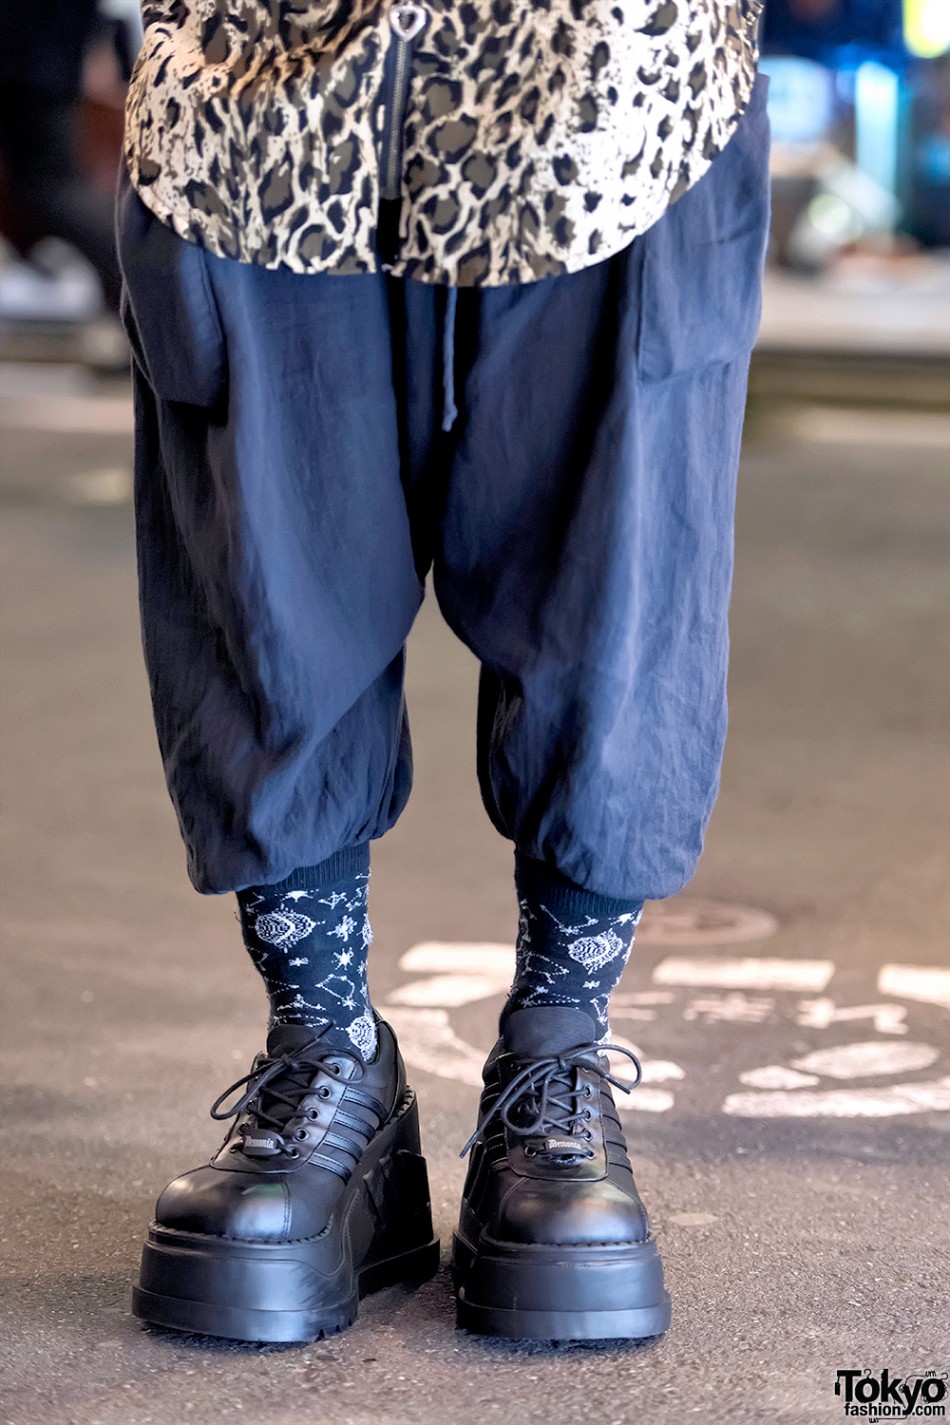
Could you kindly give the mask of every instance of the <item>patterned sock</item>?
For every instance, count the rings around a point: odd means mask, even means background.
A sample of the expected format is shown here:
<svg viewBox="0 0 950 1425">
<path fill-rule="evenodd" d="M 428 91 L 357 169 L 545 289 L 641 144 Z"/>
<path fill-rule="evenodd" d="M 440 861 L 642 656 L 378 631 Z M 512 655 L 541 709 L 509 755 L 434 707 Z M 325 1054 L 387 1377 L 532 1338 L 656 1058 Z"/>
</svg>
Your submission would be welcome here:
<svg viewBox="0 0 950 1425">
<path fill-rule="evenodd" d="M 246 947 L 265 984 L 271 1008 L 270 1025 L 299 1024 L 320 1030 L 330 1026 L 325 1037 L 343 1047 L 356 1050 L 366 1061 L 376 1056 L 377 1033 L 367 987 L 367 953 L 372 937 L 366 906 L 369 874 L 369 845 L 365 843 L 339 852 L 318 866 L 300 869 L 281 883 L 248 888 L 237 893 L 238 913 Z"/>
<path fill-rule="evenodd" d="M 627 963 L 644 902 L 616 900 L 587 892 L 559 874 L 554 868 L 516 853 L 515 880 L 520 910 L 515 979 L 501 1017 L 501 1027 L 515 1010 L 537 1005 L 566 1005 L 583 1010 L 595 1020 L 598 1040 L 605 1043 L 609 1036 L 608 1001 Z"/>
</svg>

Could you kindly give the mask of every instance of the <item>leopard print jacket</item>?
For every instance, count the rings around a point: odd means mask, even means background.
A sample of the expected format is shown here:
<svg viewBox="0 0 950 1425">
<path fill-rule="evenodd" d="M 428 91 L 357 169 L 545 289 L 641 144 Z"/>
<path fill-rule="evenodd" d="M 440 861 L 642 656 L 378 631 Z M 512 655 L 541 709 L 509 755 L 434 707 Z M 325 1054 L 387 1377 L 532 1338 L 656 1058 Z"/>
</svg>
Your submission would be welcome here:
<svg viewBox="0 0 950 1425">
<path fill-rule="evenodd" d="M 144 42 L 135 64 L 127 100 L 125 154 L 131 180 L 147 206 L 180 235 L 224 257 L 299 272 L 370 273 L 384 266 L 395 275 L 464 286 L 522 283 L 574 271 L 609 257 L 653 224 L 706 170 L 728 141 L 751 93 L 757 62 L 756 28 L 762 0 L 419 0 L 426 25 L 410 42 L 396 36 L 391 13 L 400 0 L 143 0 Z M 388 169 L 395 143 L 400 187 L 398 246 L 390 262 L 381 262 L 378 235 L 384 151 Z M 393 65 L 402 47 L 404 105 L 396 103 Z"/>
</svg>

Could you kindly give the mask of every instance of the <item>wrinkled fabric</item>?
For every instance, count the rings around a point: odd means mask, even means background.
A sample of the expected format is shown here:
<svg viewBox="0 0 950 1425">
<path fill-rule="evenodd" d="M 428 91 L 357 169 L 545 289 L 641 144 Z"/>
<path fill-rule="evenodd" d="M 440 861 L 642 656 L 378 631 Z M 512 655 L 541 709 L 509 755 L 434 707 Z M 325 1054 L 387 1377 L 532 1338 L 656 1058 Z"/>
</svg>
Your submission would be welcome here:
<svg viewBox="0 0 950 1425">
<path fill-rule="evenodd" d="M 597 894 L 628 900 L 670 896 L 692 876 L 717 791 L 724 740 L 735 484 L 749 357 L 757 326 L 768 209 L 766 86 L 761 81 L 733 139 L 710 171 L 650 229 L 608 260 L 575 273 L 504 288 L 447 289 L 387 274 L 306 276 L 217 257 L 161 225 L 122 174 L 118 213 L 124 320 L 133 346 L 136 413 L 135 502 L 143 639 L 161 754 L 197 890 L 218 893 L 273 882 L 392 827 L 410 794 L 411 754 L 403 687 L 404 647 L 429 571 L 445 619 L 481 662 L 477 772 L 489 817 L 517 849 Z M 449 394 L 458 412 L 445 431 Z"/>
</svg>

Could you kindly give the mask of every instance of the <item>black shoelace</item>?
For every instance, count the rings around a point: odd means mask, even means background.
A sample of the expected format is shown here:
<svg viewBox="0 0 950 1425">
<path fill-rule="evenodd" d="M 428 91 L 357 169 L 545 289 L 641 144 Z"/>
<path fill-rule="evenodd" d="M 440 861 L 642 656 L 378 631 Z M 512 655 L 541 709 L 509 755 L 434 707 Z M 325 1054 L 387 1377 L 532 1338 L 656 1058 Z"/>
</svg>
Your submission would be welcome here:
<svg viewBox="0 0 950 1425">
<path fill-rule="evenodd" d="M 264 1056 L 251 1071 L 234 1082 L 217 1098 L 210 1111 L 212 1118 L 220 1120 L 237 1117 L 246 1109 L 250 1110 L 257 1126 L 275 1133 L 275 1147 L 284 1147 L 283 1131 L 297 1110 L 301 1099 L 311 1088 L 315 1074 L 321 1069 L 338 1077 L 340 1070 L 338 1064 L 328 1063 L 329 1059 L 350 1058 L 362 1069 L 363 1063 L 357 1053 L 321 1041 L 316 1037 L 300 1049 L 275 1056 Z M 231 1107 L 221 1109 L 228 1097 L 243 1086 L 245 1090 Z"/>
<path fill-rule="evenodd" d="M 589 1086 L 580 1086 L 581 1069 L 594 1073 L 602 1080 L 628 1094 L 641 1082 L 642 1067 L 635 1053 L 620 1046 L 588 1044 L 528 1063 L 510 1082 L 489 1110 L 483 1115 L 471 1137 L 460 1152 L 460 1158 L 466 1156 L 490 1122 L 498 1117 L 512 1133 L 524 1138 L 549 1137 L 562 1133 L 571 1138 L 589 1115 L 580 1100 L 591 1095 Z M 598 1057 L 609 1052 L 621 1053 L 636 1066 L 636 1078 L 629 1085 L 611 1074 Z M 577 1156 L 593 1157 L 593 1152 L 578 1145 Z"/>
</svg>

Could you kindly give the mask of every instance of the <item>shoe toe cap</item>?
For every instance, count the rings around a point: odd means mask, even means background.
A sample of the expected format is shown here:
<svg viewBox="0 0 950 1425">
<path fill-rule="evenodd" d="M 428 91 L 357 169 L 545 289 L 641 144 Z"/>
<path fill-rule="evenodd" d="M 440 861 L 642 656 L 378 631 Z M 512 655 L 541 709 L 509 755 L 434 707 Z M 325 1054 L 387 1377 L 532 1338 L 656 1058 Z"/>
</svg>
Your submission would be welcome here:
<svg viewBox="0 0 950 1425">
<path fill-rule="evenodd" d="M 292 1218 L 290 1194 L 287 1184 L 282 1178 L 275 1176 L 264 1179 L 234 1172 L 225 1172 L 206 1166 L 177 1177 L 160 1193 L 154 1217 L 160 1226 L 188 1232 L 252 1241 L 280 1241 L 289 1238 Z"/>
<path fill-rule="evenodd" d="M 570 1183 L 561 1184 L 549 1181 L 526 1181 L 512 1187 L 501 1203 L 494 1234 L 499 1240 L 528 1245 L 588 1246 L 637 1243 L 645 1241 L 651 1234 L 646 1211 L 641 1201 L 610 1182 Z"/>
</svg>

